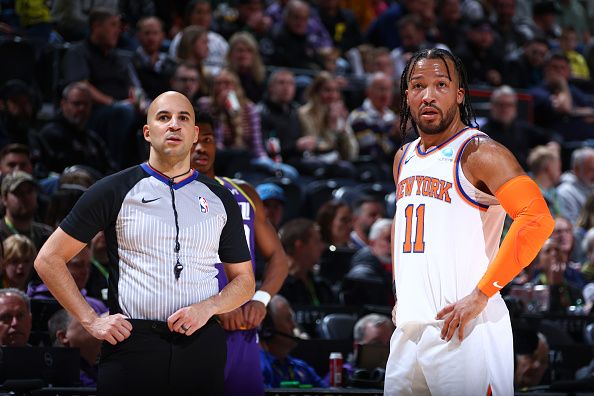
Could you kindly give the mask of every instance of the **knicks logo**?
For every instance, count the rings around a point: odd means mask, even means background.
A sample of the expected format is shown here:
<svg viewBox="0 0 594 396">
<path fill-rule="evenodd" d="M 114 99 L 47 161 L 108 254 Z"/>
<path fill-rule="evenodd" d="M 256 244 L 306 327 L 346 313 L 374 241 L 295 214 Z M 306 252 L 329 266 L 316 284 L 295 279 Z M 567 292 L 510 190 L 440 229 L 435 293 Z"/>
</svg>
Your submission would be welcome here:
<svg viewBox="0 0 594 396">
<path fill-rule="evenodd" d="M 397 189 L 397 199 L 413 194 L 431 197 L 447 203 L 451 203 L 451 200 L 449 192 L 452 187 L 452 183 L 447 181 L 432 177 L 422 176 L 411 176 L 399 182 Z"/>
<path fill-rule="evenodd" d="M 199 201 L 200 211 L 203 213 L 208 213 L 208 203 L 205 197 L 199 197 Z"/>
</svg>

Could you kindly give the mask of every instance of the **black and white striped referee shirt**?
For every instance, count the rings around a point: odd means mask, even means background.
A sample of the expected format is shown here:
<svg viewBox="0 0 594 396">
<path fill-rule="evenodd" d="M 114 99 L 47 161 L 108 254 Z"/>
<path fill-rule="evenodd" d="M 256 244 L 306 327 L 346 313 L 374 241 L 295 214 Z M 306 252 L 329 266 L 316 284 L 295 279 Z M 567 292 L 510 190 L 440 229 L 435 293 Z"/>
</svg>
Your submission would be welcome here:
<svg viewBox="0 0 594 396">
<path fill-rule="evenodd" d="M 109 292 L 108 305 L 111 314 L 121 313 L 133 319 L 145 319 L 166 321 L 169 316 L 179 309 L 203 300 L 218 293 L 215 263 L 237 263 L 251 260 L 246 242 L 240 210 L 231 193 L 217 182 L 199 174 L 195 171 L 187 178 L 173 185 L 179 226 L 180 262 L 184 268 L 177 281 L 174 274 L 174 267 L 176 263 L 175 242 L 176 231 L 171 194 L 167 178 L 146 164 L 142 164 L 101 179 L 87 191 L 60 225 L 65 232 L 77 240 L 87 243 L 101 230 L 105 231 L 109 260 Z"/>
</svg>

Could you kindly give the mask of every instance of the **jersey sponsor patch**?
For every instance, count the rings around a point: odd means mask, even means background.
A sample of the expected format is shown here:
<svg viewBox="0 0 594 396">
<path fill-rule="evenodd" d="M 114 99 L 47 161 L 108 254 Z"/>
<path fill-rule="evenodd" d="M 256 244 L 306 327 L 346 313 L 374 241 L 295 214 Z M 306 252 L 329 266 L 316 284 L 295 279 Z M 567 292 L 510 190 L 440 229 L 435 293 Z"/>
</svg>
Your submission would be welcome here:
<svg viewBox="0 0 594 396">
<path fill-rule="evenodd" d="M 208 213 L 208 203 L 205 197 L 199 197 L 199 199 L 200 211 L 203 213 Z"/>
</svg>

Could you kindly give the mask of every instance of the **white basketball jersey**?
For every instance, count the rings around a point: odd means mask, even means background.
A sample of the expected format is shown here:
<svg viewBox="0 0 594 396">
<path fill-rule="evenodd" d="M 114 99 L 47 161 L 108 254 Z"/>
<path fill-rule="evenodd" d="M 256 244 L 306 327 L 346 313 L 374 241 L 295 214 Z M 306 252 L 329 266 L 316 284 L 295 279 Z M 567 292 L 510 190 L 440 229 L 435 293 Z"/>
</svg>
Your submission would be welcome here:
<svg viewBox="0 0 594 396">
<path fill-rule="evenodd" d="M 398 327 L 410 322 L 423 323 L 435 323 L 435 315 L 445 306 L 455 302 L 468 295 L 478 284 L 498 250 L 505 214 L 495 197 L 480 191 L 469 182 L 462 171 L 460 160 L 464 149 L 471 140 L 486 135 L 476 129 L 465 128 L 443 143 L 424 152 L 420 146 L 420 138 L 406 146 L 398 168 L 398 176 L 396 188 L 397 199 L 395 219 L 394 256 L 394 270 L 398 303 L 397 316 Z"/>
</svg>

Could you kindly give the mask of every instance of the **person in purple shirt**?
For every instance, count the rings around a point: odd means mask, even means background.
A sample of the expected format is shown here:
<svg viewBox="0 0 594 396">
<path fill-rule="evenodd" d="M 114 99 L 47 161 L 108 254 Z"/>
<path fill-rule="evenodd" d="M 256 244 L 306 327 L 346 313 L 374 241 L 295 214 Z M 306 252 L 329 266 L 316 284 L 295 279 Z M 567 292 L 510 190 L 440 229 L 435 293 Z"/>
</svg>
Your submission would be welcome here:
<svg viewBox="0 0 594 396">
<path fill-rule="evenodd" d="M 92 257 L 90 247 L 86 246 L 66 264 L 75 281 L 77 286 L 83 296 L 88 303 L 98 315 L 105 314 L 108 310 L 106 306 L 101 300 L 88 296 L 85 287 L 90 275 L 91 267 L 91 259 Z M 26 293 L 33 299 L 49 299 L 54 298 L 45 284 L 41 283 L 36 285 L 30 284 Z"/>
<path fill-rule="evenodd" d="M 201 173 L 216 180 L 229 189 L 241 209 L 246 237 L 252 258 L 252 265 L 255 273 L 255 248 L 257 247 L 268 262 L 259 288 L 252 299 L 241 307 L 219 316 L 227 337 L 227 361 L 225 369 L 225 395 L 262 396 L 264 392 L 258 354 L 259 350 L 257 330 L 266 314 L 266 307 L 272 296 L 276 294 L 282 285 L 288 273 L 288 259 L 272 224 L 267 220 L 264 206 L 255 189 L 244 181 L 215 176 L 214 167 L 216 148 L 212 118 L 206 113 L 199 113 L 196 123 L 200 130 L 198 140 L 192 156 L 192 165 Z M 217 264 L 219 289 L 223 289 L 228 282 L 222 264 Z"/>
</svg>

